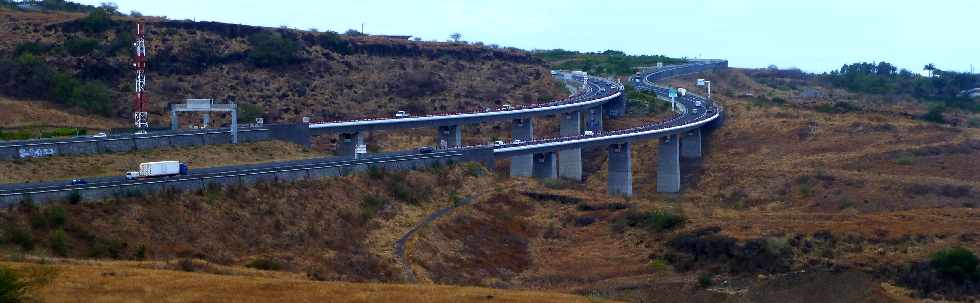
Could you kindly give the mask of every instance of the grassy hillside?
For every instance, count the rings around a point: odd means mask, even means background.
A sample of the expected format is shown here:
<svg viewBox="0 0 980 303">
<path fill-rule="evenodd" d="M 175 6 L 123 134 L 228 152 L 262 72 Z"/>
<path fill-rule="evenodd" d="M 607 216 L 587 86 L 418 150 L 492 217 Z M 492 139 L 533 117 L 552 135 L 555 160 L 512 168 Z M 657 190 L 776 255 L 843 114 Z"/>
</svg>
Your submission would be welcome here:
<svg viewBox="0 0 980 303">
<path fill-rule="evenodd" d="M 585 297 L 563 294 L 470 287 L 328 282 L 316 282 L 286 275 L 269 275 L 254 271 L 225 272 L 221 274 L 178 271 L 174 269 L 159 269 L 159 263 L 138 262 L 70 262 L 53 265 L 35 265 L 27 263 L 1 262 L 1 266 L 27 271 L 40 267 L 53 274 L 54 278 L 33 292 L 32 296 L 44 302 L 91 301 L 106 302 L 310 302 L 519 302 L 598 302 Z"/>
<path fill-rule="evenodd" d="M 132 86 L 132 32 L 137 19 L 147 23 L 148 75 L 148 92 L 151 102 L 151 122 L 166 125 L 169 118 L 163 114 L 167 104 L 189 98 L 212 98 L 232 101 L 248 106 L 249 112 L 262 112 L 267 121 L 296 121 L 303 115 L 317 120 L 389 115 L 396 110 L 406 110 L 417 114 L 443 111 L 472 110 L 503 103 L 520 104 L 550 99 L 563 93 L 562 88 L 553 83 L 541 61 L 524 51 L 463 44 L 393 40 L 367 36 L 350 36 L 327 32 L 312 32 L 281 28 L 277 29 L 209 22 L 171 21 L 155 18 L 136 18 L 60 12 L 22 12 L 0 9 L 0 75 L 0 94 L 20 98 L 49 100 L 115 119 L 129 120 Z"/>
</svg>

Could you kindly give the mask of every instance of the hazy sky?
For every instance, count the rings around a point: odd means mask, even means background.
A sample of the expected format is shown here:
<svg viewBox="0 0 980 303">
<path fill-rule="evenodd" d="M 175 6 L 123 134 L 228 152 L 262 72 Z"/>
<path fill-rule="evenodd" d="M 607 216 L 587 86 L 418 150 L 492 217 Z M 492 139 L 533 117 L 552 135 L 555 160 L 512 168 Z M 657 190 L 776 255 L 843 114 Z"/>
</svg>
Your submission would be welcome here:
<svg viewBox="0 0 980 303">
<path fill-rule="evenodd" d="M 737 67 L 762 67 L 772 64 L 818 72 L 839 68 L 841 64 L 859 61 L 886 61 L 918 72 L 930 61 L 945 70 L 970 71 L 970 64 L 980 66 L 980 2 L 973 0 L 771 0 L 597 1 L 481 0 L 459 1 L 411 0 L 388 1 L 372 0 L 339 1 L 172 0 L 115 0 L 121 12 L 136 10 L 146 15 L 165 15 L 172 19 L 195 19 L 277 27 L 285 25 L 293 28 L 343 31 L 360 28 L 363 21 L 366 33 L 412 35 L 428 40 L 445 40 L 453 32 L 460 32 L 465 40 L 530 49 L 559 48 L 582 51 L 621 50 L 631 54 L 662 54 L 679 57 L 725 58 Z M 93 5 L 104 1 L 79 1 Z"/>
</svg>

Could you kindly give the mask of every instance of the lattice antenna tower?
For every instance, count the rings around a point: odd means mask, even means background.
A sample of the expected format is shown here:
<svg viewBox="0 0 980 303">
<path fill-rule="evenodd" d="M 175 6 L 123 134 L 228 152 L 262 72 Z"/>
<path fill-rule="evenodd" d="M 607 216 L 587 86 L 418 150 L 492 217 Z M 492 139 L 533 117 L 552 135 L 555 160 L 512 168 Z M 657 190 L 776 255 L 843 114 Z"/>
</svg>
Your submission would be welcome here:
<svg viewBox="0 0 980 303">
<path fill-rule="evenodd" d="M 148 99 L 145 92 L 146 78 L 146 51 L 144 35 L 145 27 L 143 23 L 136 23 L 136 40 L 134 43 L 135 51 L 134 66 L 136 70 L 134 109 L 134 117 L 135 127 L 138 129 L 149 128 L 147 107 Z"/>
</svg>

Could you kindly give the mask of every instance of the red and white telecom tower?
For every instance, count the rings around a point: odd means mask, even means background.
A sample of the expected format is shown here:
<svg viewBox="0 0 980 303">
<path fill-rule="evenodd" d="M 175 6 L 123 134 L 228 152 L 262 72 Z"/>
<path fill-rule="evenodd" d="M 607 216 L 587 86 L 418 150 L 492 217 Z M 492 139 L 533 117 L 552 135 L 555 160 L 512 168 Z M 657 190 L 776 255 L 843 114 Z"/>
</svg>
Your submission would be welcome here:
<svg viewBox="0 0 980 303">
<path fill-rule="evenodd" d="M 146 52 L 144 34 L 144 23 L 136 23 L 136 41 L 134 42 L 135 52 L 135 60 L 133 64 L 136 70 L 135 92 L 134 107 L 134 120 L 136 129 L 149 128 L 147 106 L 148 100 L 145 93 L 146 75 L 145 69 L 146 65 Z"/>
</svg>

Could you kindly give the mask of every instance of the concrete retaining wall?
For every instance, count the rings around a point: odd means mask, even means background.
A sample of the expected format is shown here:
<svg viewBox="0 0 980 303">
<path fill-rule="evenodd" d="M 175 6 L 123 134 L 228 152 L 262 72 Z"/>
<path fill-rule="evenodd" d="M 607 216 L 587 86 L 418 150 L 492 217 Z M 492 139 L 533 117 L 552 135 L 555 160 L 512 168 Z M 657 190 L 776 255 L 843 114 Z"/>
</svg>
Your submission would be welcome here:
<svg viewBox="0 0 980 303">
<path fill-rule="evenodd" d="M 74 192 L 78 193 L 82 201 L 87 202 L 98 201 L 109 198 L 144 195 L 165 190 L 191 191 L 198 190 L 217 185 L 225 186 L 242 185 L 246 186 L 261 182 L 288 182 L 302 180 L 311 180 L 348 175 L 365 172 L 373 165 L 391 171 L 429 168 L 438 165 L 448 165 L 456 162 L 467 161 L 477 161 L 482 162 L 493 159 L 492 149 L 474 149 L 465 151 L 459 154 L 435 158 L 403 160 L 381 163 L 355 163 L 345 166 L 334 167 L 327 164 L 321 167 L 300 169 L 284 171 L 265 171 L 237 174 L 231 173 L 223 176 L 207 177 L 195 177 L 191 176 L 157 179 L 147 183 L 135 184 L 127 184 L 103 188 L 95 186 L 85 188 L 29 194 L 4 195 L 0 194 L 0 207 L 5 207 L 26 201 L 38 204 L 70 200 Z"/>
<path fill-rule="evenodd" d="M 167 132 L 139 136 L 98 138 L 60 139 L 47 139 L 20 141 L 0 142 L 0 160 L 10 160 L 22 158 L 20 154 L 29 152 L 36 155 L 46 156 L 61 155 L 79 155 L 103 153 L 117 153 L 164 148 L 185 147 L 209 144 L 231 144 L 231 134 L 226 130 L 216 129 L 208 131 L 191 131 Z M 309 148 L 311 142 L 309 129 L 306 124 L 279 124 L 261 128 L 243 129 L 239 131 L 239 142 L 257 142 L 277 139 L 297 143 Z"/>
</svg>

